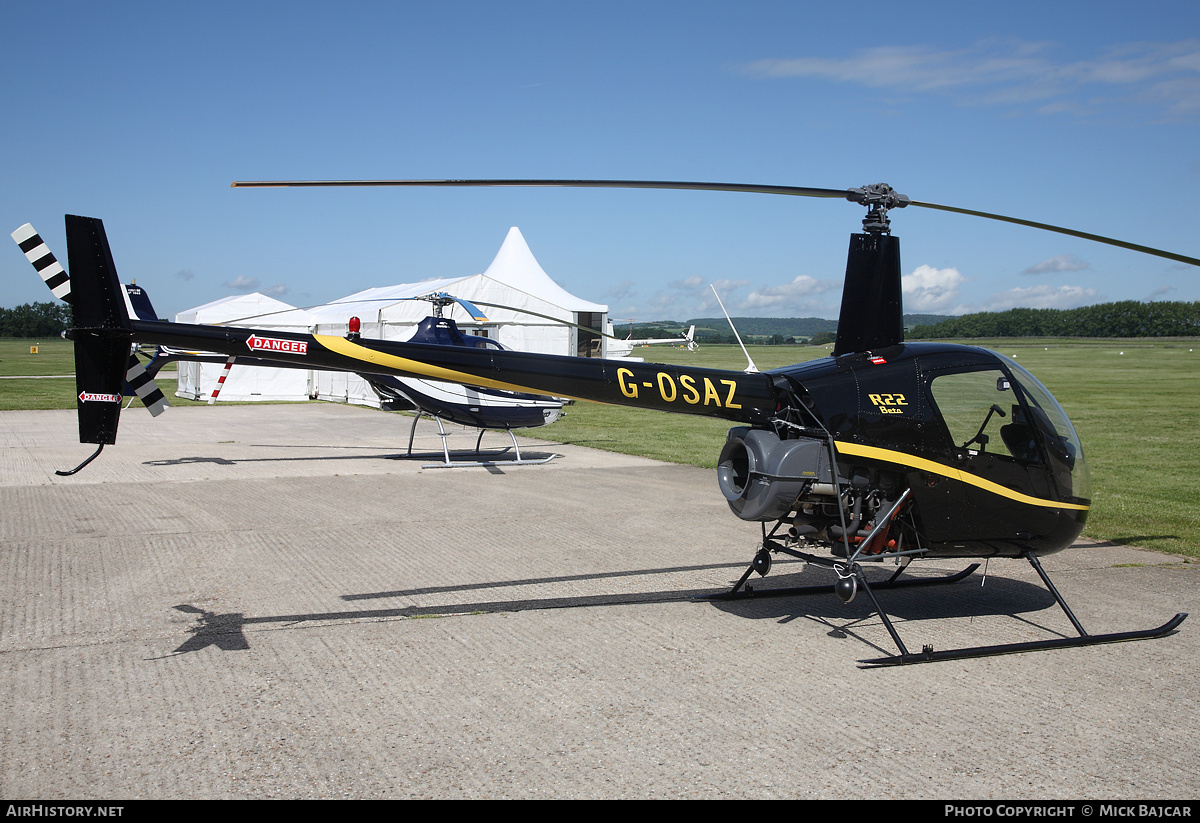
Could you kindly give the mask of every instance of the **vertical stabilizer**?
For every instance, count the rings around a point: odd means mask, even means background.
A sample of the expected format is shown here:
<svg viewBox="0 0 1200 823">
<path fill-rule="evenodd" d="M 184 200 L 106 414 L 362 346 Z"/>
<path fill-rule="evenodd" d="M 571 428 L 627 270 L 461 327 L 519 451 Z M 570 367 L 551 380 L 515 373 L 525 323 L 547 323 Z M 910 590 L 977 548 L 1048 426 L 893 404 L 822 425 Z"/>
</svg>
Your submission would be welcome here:
<svg viewBox="0 0 1200 823">
<path fill-rule="evenodd" d="M 102 222 L 98 219 L 68 215 L 65 220 L 72 295 L 73 328 L 71 334 L 74 344 L 80 442 L 105 445 L 115 442 L 130 353 L 130 328 L 123 288 L 119 282 Z"/>
<path fill-rule="evenodd" d="M 847 259 L 847 268 L 833 356 L 880 349 L 903 342 L 903 317 L 899 239 L 889 234 L 852 234 Z"/>
</svg>

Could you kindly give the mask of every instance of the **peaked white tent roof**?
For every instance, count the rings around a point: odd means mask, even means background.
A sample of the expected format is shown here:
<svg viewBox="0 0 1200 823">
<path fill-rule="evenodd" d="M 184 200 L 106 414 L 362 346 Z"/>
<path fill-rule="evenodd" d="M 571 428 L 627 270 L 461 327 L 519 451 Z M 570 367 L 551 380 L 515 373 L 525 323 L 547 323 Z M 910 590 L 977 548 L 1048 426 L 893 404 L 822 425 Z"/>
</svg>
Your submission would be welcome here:
<svg viewBox="0 0 1200 823">
<path fill-rule="evenodd" d="M 483 275 L 573 312 L 607 312 L 607 306 L 590 302 L 572 295 L 551 279 L 536 260 L 519 229 L 514 226 L 509 231 L 500 249 Z"/>
<path fill-rule="evenodd" d="M 244 326 L 341 335 L 353 315 L 361 319 L 363 336 L 402 340 L 410 338 L 419 321 L 433 312 L 429 303 L 414 298 L 440 291 L 468 301 L 479 301 L 492 337 L 517 350 L 555 354 L 574 354 L 577 349 L 577 333 L 571 324 L 580 322 L 580 312 L 598 315 L 587 322 L 596 327 L 607 313 L 607 306 L 578 298 L 553 281 L 538 263 L 517 226 L 511 228 L 488 268 L 481 274 L 366 289 L 312 309 L 297 309 L 260 293 L 227 297 L 177 315 L 177 321 L 207 324 L 228 323 Z M 364 382 L 352 375 L 316 370 L 312 372 L 271 368 L 234 369 L 222 390 L 222 398 L 237 399 L 236 385 L 256 374 L 261 381 L 273 372 L 281 372 L 280 381 L 303 375 L 309 384 L 295 387 L 296 400 L 314 395 L 327 399 L 377 404 L 378 400 L 364 385 L 354 389 L 350 382 Z M 188 384 L 191 394 L 184 394 L 182 378 L 180 396 L 207 395 L 209 384 L 217 378 L 211 365 L 199 371 Z M 474 326 L 458 306 L 446 307 L 447 315 Z M 245 393 L 251 399 L 269 399 L 267 391 L 256 388 Z"/>
<path fill-rule="evenodd" d="M 414 298 L 434 292 L 443 291 L 467 300 L 478 299 L 513 304 L 517 307 L 550 314 L 568 322 L 572 322 L 571 314 L 581 312 L 607 313 L 607 306 L 582 299 L 568 292 L 549 277 L 533 255 L 518 227 L 511 227 L 490 265 L 483 274 L 372 288 L 339 299 L 325 305 L 308 310 L 318 324 L 343 324 L 351 316 L 358 316 L 365 322 L 401 322 L 410 318 L 414 322 L 430 313 L 430 306 Z M 533 315 L 507 316 L 501 312 L 507 322 L 538 322 Z M 488 280 L 523 294 L 517 296 L 488 284 Z M 494 307 L 482 307 L 490 317 L 498 312 Z"/>
<path fill-rule="evenodd" d="M 287 328 L 309 329 L 315 321 L 310 313 L 260 293 L 253 293 L 229 296 L 176 314 L 176 322 L 204 324 L 236 323 L 240 325 L 282 329 Z"/>
</svg>

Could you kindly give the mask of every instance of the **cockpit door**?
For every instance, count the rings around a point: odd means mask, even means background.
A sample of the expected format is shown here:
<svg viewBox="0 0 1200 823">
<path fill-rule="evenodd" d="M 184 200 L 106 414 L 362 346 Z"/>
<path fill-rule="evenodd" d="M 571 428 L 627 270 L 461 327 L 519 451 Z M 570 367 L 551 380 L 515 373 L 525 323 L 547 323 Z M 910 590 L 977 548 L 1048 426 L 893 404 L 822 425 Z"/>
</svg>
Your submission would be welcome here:
<svg viewBox="0 0 1200 823">
<path fill-rule="evenodd" d="M 1032 525 L 1048 535 L 1057 525 L 1057 514 L 1053 506 L 1030 505 L 1032 500 L 1050 503 L 1058 499 L 1034 417 L 1021 392 L 1014 387 L 1010 374 L 997 365 L 933 369 L 925 373 L 930 397 L 939 417 L 944 446 L 950 465 L 965 473 L 962 477 L 966 501 L 978 511 L 976 539 L 1013 539 L 1013 524 L 1020 521 L 1022 534 Z M 1022 517 L 1015 519 L 1010 514 L 1019 507 Z"/>
</svg>

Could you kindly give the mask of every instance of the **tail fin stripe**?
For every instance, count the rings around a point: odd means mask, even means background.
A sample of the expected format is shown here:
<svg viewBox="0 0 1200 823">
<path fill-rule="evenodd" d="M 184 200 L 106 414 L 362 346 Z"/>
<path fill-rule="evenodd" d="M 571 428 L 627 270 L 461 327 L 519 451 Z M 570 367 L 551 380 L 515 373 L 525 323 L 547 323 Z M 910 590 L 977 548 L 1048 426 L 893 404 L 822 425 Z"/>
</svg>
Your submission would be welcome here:
<svg viewBox="0 0 1200 823">
<path fill-rule="evenodd" d="M 13 238 L 55 296 L 70 302 L 70 283 L 66 272 L 34 229 L 31 224 L 26 224 L 11 233 Z"/>
</svg>

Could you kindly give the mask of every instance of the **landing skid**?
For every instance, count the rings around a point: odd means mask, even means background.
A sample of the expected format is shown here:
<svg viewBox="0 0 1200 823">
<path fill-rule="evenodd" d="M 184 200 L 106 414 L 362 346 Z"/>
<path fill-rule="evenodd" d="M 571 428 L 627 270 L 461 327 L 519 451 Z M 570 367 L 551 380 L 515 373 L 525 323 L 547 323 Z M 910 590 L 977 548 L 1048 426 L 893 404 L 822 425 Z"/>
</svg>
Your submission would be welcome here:
<svg viewBox="0 0 1200 823">
<path fill-rule="evenodd" d="M 1086 632 L 1042 567 L 1035 553 L 1031 551 L 1024 554 L 1078 633 L 1078 637 L 1066 637 L 1037 641 L 934 651 L 933 645 L 925 645 L 919 653 L 909 652 L 892 622 L 875 597 L 874 590 L 919 586 L 941 585 L 960 581 L 976 570 L 979 564 L 973 564 L 959 573 L 937 578 L 898 580 L 908 564 L 903 565 L 886 581 L 869 585 L 860 563 L 804 553 L 765 539 L 764 544 L 747 570 L 729 592 L 696 598 L 710 600 L 734 600 L 767 597 L 827 594 L 832 590 L 848 603 L 860 587 L 865 592 L 899 651 L 896 655 L 858 661 L 865 667 L 890 666 L 958 659 L 965 659 L 1059 648 L 1069 648 L 1163 637 L 1174 632 L 1188 615 L 1182 612 L 1155 629 L 1094 635 Z M 766 574 L 771 565 L 770 552 L 779 552 L 834 571 L 840 579 L 832 586 L 813 586 L 756 591 L 746 583 L 752 573 Z"/>
<path fill-rule="evenodd" d="M 512 440 L 512 449 L 516 457 L 500 460 L 451 461 L 447 440 L 449 434 L 445 429 L 441 419 L 435 415 L 430 415 L 437 424 L 442 445 L 443 462 L 423 464 L 422 469 L 435 468 L 487 467 L 501 465 L 538 465 L 548 463 L 559 455 L 552 454 L 544 458 L 526 459 L 521 456 L 519 444 L 511 429 L 505 429 Z M 412 423 L 406 456 L 411 456 L 416 426 L 424 412 L 418 411 Z M 474 453 L 479 456 L 484 429 L 480 429 Z M 506 453 L 510 450 L 506 446 L 499 454 Z"/>
</svg>

